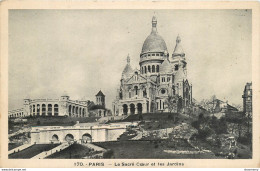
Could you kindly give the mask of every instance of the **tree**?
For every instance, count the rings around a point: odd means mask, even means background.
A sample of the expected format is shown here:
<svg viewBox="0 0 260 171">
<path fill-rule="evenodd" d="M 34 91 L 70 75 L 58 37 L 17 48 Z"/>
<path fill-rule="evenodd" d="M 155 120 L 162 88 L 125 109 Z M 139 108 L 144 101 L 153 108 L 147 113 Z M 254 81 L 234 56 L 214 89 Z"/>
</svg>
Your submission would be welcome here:
<svg viewBox="0 0 260 171">
<path fill-rule="evenodd" d="M 178 98 L 178 96 L 177 95 L 173 96 L 169 95 L 166 100 L 165 102 L 166 104 L 166 109 L 167 107 L 170 113 L 170 115 L 172 111 L 177 108 Z M 174 116 L 174 123 L 176 119 L 175 113 Z"/>
<path fill-rule="evenodd" d="M 242 108 L 241 104 L 233 104 L 231 105 L 238 109 L 238 111 L 242 111 L 243 108 Z"/>
<path fill-rule="evenodd" d="M 178 100 L 179 99 L 175 97 L 177 96 L 173 96 L 169 95 L 166 100 L 165 102 L 166 104 L 166 108 L 168 108 L 168 110 L 170 113 L 177 107 L 176 103 Z"/>
</svg>

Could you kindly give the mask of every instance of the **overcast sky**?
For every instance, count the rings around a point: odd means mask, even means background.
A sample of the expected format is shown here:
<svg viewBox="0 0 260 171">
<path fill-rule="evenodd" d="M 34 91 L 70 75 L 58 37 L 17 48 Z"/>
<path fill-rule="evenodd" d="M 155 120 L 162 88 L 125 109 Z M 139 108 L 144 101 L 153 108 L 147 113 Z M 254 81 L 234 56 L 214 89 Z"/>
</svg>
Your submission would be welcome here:
<svg viewBox="0 0 260 171">
<path fill-rule="evenodd" d="M 116 96 L 116 90 L 119 86 L 122 71 L 126 64 L 126 59 L 128 52 L 131 58 L 131 64 L 133 68 L 139 68 L 139 57 L 144 41 L 151 31 L 151 19 L 155 12 L 158 21 L 157 30 L 164 39 L 171 57 L 176 41 L 176 37 L 179 33 L 182 40 L 182 45 L 185 52 L 188 64 L 188 77 L 193 86 L 193 97 L 198 100 L 209 97 L 215 94 L 218 98 L 236 104 L 242 104 L 242 92 L 246 82 L 251 82 L 251 42 L 252 18 L 251 10 L 9 10 L 9 109 L 22 108 L 24 97 L 37 98 L 59 98 L 65 90 L 73 100 L 84 98 L 95 101 L 95 94 L 101 89 L 106 96 L 107 107 L 111 109 L 112 103 Z"/>
</svg>

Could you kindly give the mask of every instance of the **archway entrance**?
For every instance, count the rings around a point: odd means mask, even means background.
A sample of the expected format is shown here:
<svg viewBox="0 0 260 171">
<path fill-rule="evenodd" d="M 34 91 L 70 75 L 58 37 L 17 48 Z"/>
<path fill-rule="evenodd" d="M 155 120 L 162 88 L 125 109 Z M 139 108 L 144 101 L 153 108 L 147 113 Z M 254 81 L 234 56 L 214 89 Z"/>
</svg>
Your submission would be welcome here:
<svg viewBox="0 0 260 171">
<path fill-rule="evenodd" d="M 92 142 L 92 138 L 91 135 L 86 133 L 86 135 L 85 133 L 82 137 L 82 142 L 83 144 L 90 143 Z"/>
<path fill-rule="evenodd" d="M 65 136 L 65 140 L 69 143 L 73 143 L 74 141 L 74 136 L 72 134 L 68 134 Z"/>
<path fill-rule="evenodd" d="M 59 138 L 58 135 L 54 134 L 52 137 L 51 142 L 59 142 Z"/>
<path fill-rule="evenodd" d="M 130 104 L 130 113 L 133 114 L 135 113 L 135 105 L 134 104 Z"/>
<path fill-rule="evenodd" d="M 142 105 L 143 104 L 139 103 L 137 105 L 138 114 L 142 114 Z"/>
<path fill-rule="evenodd" d="M 125 103 L 123 106 L 123 114 L 126 115 L 127 115 L 128 111 L 128 107 Z"/>
</svg>

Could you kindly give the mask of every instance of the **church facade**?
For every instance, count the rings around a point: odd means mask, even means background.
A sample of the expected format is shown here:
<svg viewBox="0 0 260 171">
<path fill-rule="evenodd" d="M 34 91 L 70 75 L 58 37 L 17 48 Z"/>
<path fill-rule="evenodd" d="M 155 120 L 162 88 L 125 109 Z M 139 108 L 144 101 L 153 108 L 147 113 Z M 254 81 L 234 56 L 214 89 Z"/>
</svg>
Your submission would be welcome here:
<svg viewBox="0 0 260 171">
<path fill-rule="evenodd" d="M 180 36 L 177 36 L 176 41 L 176 45 L 171 56 L 169 55 L 165 41 L 157 32 L 157 20 L 155 16 L 152 19 L 152 30 L 149 36 L 145 40 L 140 55 L 140 62 L 139 60 L 140 69 L 133 70 L 130 63 L 130 58 L 128 54 L 127 59 L 127 63 L 122 73 L 122 76 L 120 82 L 120 86 L 117 91 L 116 99 L 112 105 L 113 109 L 112 110 L 115 116 L 146 113 L 163 112 L 178 112 L 183 111 L 191 105 L 192 101 L 192 87 L 187 78 L 187 66 L 186 57 L 181 44 L 181 40 Z"/>
</svg>

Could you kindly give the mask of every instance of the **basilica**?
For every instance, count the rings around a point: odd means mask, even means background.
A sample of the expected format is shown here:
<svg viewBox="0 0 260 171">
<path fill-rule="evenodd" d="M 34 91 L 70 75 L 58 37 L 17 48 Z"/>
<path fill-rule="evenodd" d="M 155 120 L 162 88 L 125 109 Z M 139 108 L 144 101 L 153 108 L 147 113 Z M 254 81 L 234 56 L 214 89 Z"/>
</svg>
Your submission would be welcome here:
<svg viewBox="0 0 260 171">
<path fill-rule="evenodd" d="M 140 62 L 139 60 L 140 69 L 133 70 L 130 63 L 130 55 L 127 56 L 127 63 L 122 73 L 122 76 L 120 82 L 120 86 L 117 91 L 116 99 L 113 103 L 113 107 L 112 111 L 115 116 L 129 115 L 134 114 L 162 112 L 182 112 L 189 108 L 192 102 L 192 87 L 187 78 L 187 66 L 186 57 L 181 44 L 181 39 L 179 34 L 176 39 L 176 45 L 171 55 L 169 55 L 165 41 L 157 32 L 157 20 L 155 16 L 152 19 L 152 30 L 149 36 L 144 41 L 140 55 Z"/>
</svg>

